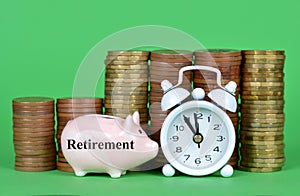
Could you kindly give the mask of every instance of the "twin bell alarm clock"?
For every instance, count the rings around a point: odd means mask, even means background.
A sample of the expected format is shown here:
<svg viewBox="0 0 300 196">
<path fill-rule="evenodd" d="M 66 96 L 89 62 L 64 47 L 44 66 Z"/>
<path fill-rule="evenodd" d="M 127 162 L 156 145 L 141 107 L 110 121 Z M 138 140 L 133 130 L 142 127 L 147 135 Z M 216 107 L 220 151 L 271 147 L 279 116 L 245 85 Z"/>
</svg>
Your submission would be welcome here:
<svg viewBox="0 0 300 196">
<path fill-rule="evenodd" d="M 205 176 L 219 171 L 223 177 L 230 177 L 233 173 L 233 168 L 227 163 L 233 153 L 236 141 L 235 129 L 231 120 L 223 109 L 233 112 L 237 110 L 237 103 L 234 95 L 237 84 L 231 80 L 224 88 L 221 84 L 221 72 L 215 68 L 206 66 L 196 65 L 194 66 L 187 66 L 179 70 L 178 83 L 174 86 L 167 80 L 162 81 L 161 84 L 164 94 L 161 101 L 161 107 L 163 111 L 177 107 L 169 113 L 163 124 L 160 135 L 160 140 L 163 153 L 169 163 L 164 166 L 162 171 L 165 176 L 173 176 L 176 170 L 188 175 L 197 176 Z M 219 88 L 209 92 L 208 96 L 214 103 L 203 100 L 205 96 L 205 91 L 201 88 L 195 88 L 192 92 L 193 100 L 184 103 L 179 105 L 185 99 L 190 96 L 190 92 L 185 89 L 178 87 L 182 84 L 183 76 L 183 72 L 191 70 L 202 70 L 214 72 L 217 76 L 216 81 Z"/>
</svg>

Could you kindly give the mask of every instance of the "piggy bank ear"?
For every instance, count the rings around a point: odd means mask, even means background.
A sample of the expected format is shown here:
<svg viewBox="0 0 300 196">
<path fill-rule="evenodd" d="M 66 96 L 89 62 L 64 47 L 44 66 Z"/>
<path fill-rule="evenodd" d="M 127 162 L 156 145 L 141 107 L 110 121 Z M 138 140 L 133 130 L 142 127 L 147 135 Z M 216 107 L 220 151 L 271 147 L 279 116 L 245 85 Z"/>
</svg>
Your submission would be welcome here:
<svg viewBox="0 0 300 196">
<path fill-rule="evenodd" d="M 136 110 L 132 116 L 133 120 L 135 124 L 140 125 L 140 118 L 138 110 L 137 112 Z"/>
</svg>

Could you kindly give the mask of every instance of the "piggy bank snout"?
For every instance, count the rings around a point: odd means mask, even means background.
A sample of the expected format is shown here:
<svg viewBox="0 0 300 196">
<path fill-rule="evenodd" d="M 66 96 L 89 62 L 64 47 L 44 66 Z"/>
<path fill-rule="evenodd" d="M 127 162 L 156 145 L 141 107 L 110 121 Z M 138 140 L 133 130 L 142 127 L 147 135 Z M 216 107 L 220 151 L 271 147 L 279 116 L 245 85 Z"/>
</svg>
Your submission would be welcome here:
<svg viewBox="0 0 300 196">
<path fill-rule="evenodd" d="M 148 152 L 149 157 L 147 158 L 151 159 L 157 156 L 159 148 L 159 146 L 157 142 L 150 140 L 150 141 L 146 143 L 146 150 L 144 151 Z"/>
</svg>

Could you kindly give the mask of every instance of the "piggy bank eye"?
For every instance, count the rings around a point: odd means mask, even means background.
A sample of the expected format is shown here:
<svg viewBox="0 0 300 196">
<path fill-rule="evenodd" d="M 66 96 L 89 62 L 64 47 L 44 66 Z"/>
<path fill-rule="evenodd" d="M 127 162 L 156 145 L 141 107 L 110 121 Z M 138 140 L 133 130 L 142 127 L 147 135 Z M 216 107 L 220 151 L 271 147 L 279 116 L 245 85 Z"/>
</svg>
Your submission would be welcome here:
<svg viewBox="0 0 300 196">
<path fill-rule="evenodd" d="M 143 134 L 143 131 L 139 129 L 140 130 L 138 130 L 140 134 Z"/>
</svg>

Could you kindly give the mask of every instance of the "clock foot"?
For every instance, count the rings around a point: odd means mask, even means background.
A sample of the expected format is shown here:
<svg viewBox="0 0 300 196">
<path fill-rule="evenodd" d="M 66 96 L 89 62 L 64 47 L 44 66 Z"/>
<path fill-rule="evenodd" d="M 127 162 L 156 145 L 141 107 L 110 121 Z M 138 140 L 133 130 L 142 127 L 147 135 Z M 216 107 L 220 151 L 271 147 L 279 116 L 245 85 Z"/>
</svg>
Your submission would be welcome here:
<svg viewBox="0 0 300 196">
<path fill-rule="evenodd" d="M 170 177 L 174 176 L 175 172 L 175 169 L 169 164 L 165 164 L 167 165 L 164 165 L 162 169 L 162 174 L 163 172 L 164 176 Z"/>
<path fill-rule="evenodd" d="M 234 171 L 233 172 L 233 167 L 231 165 L 227 164 L 221 169 L 220 174 L 224 177 L 231 177 L 232 176 Z"/>
</svg>

